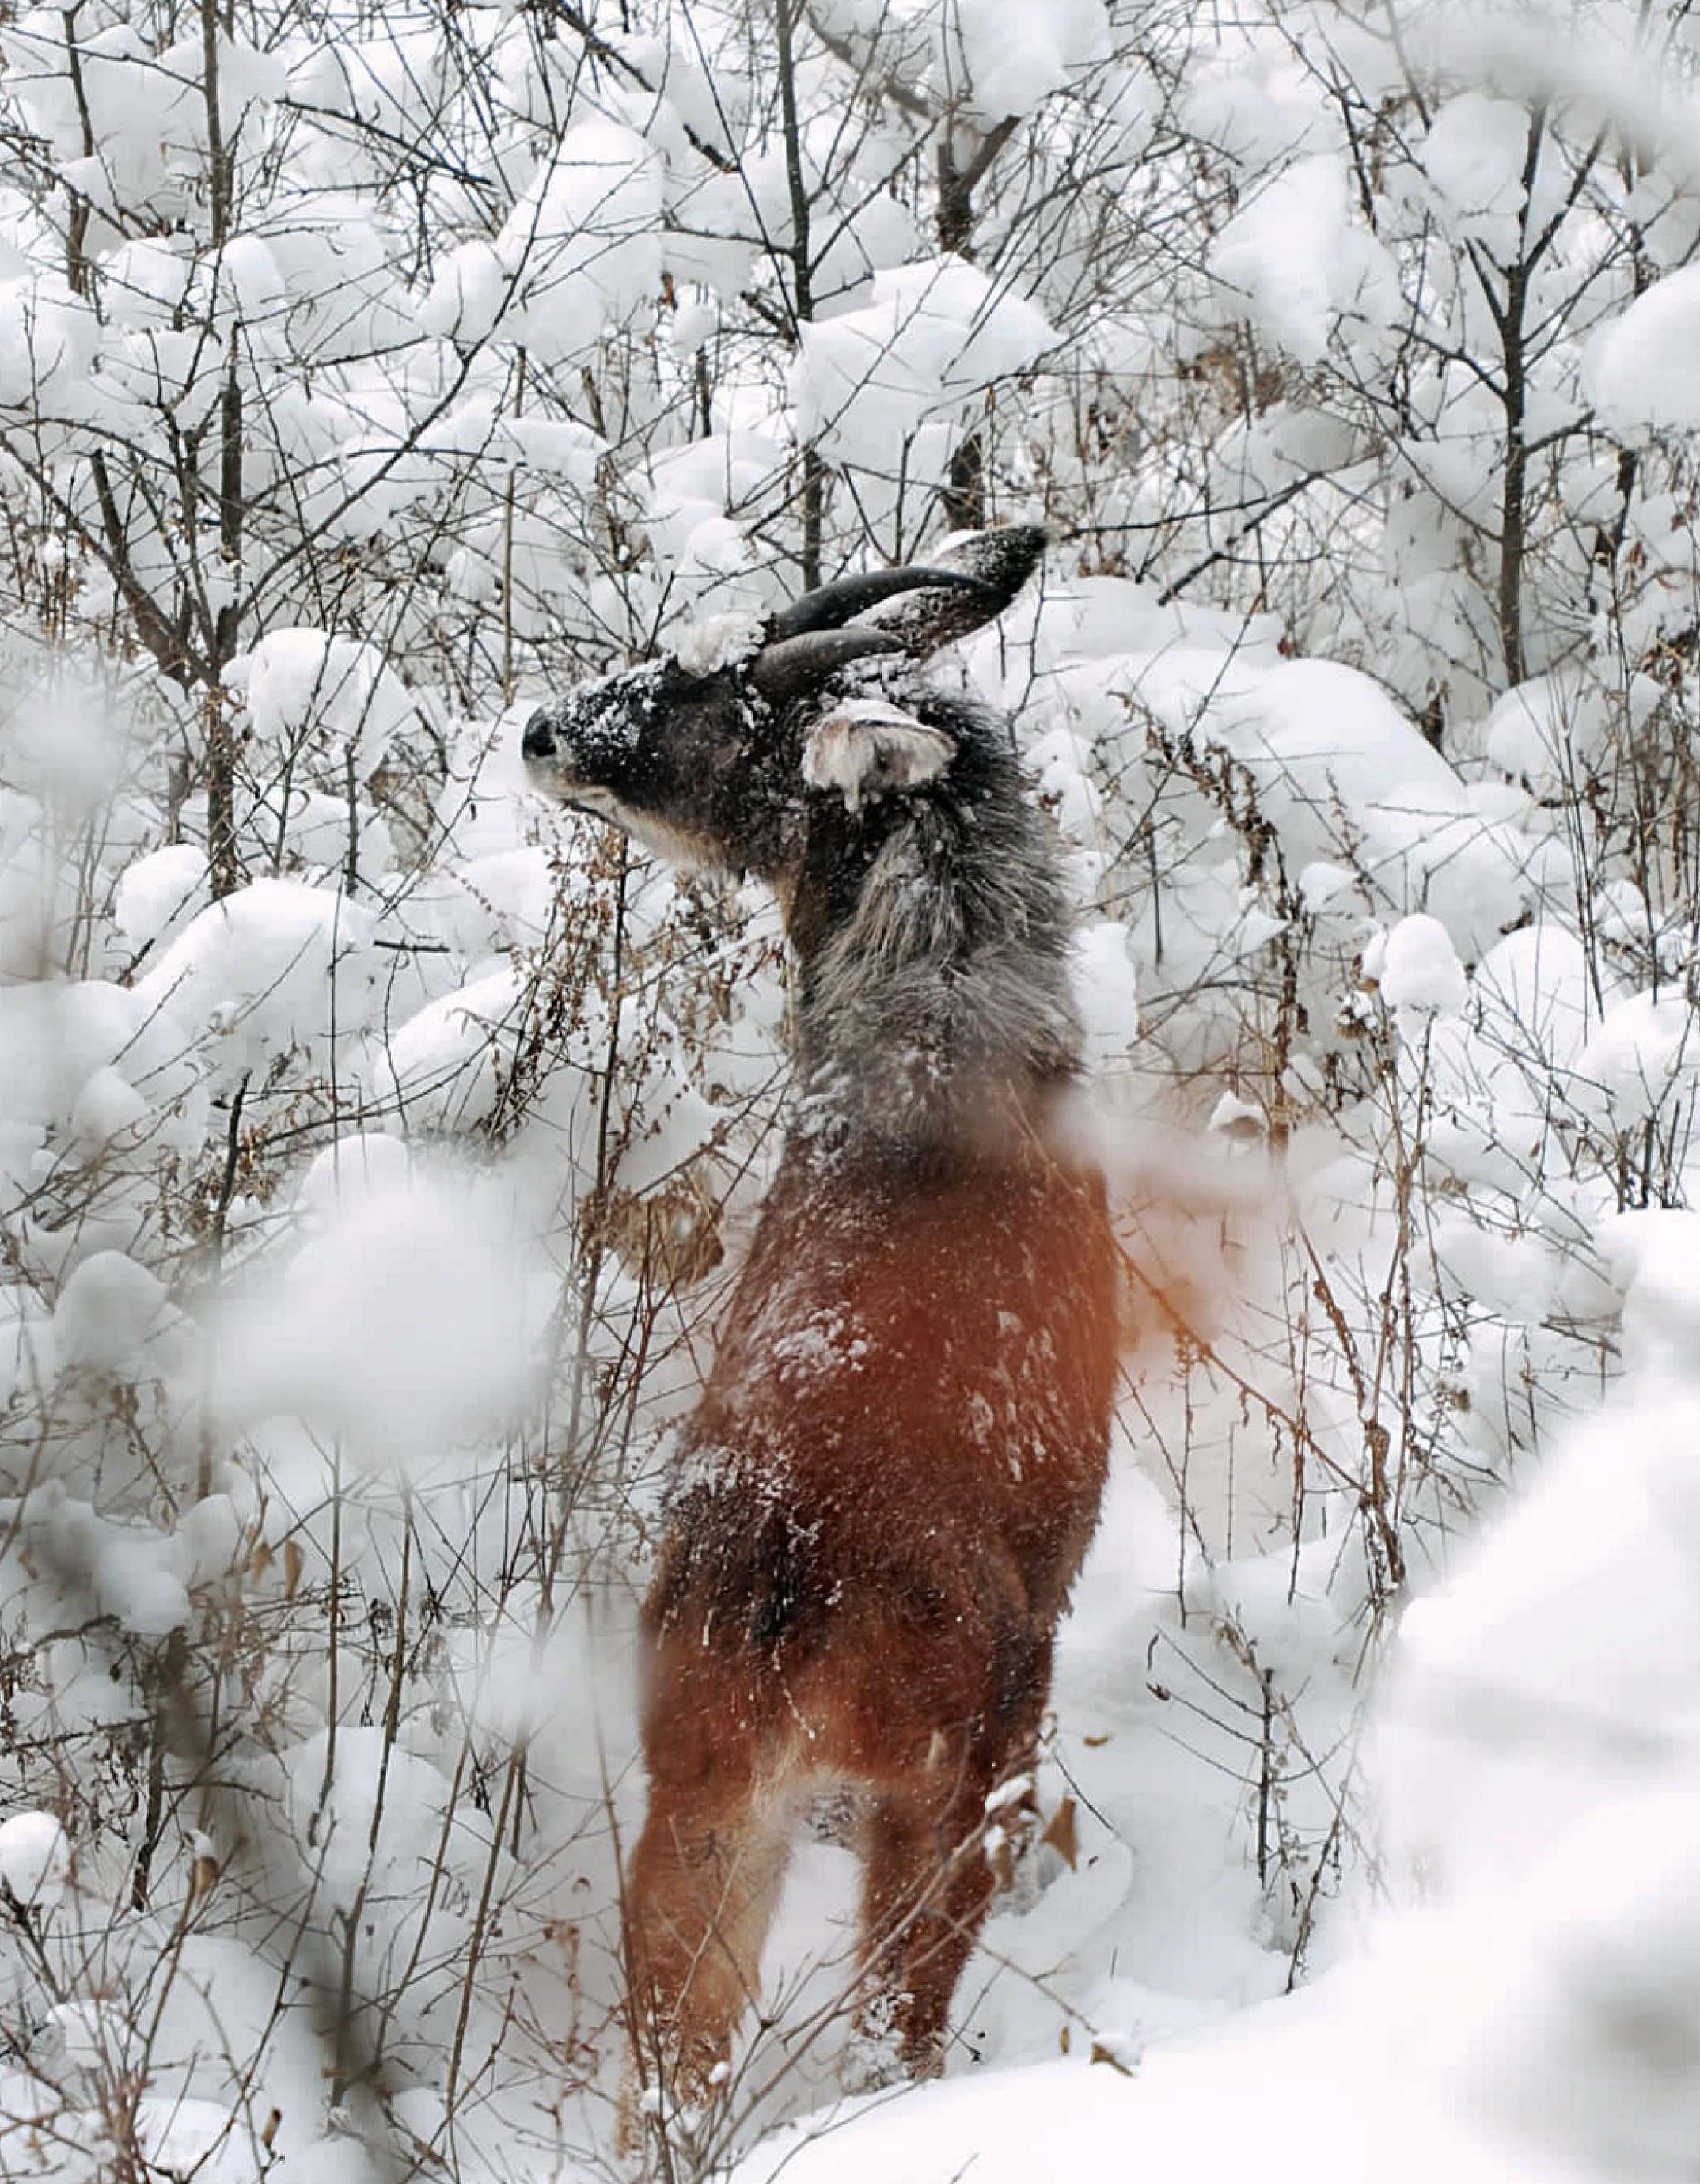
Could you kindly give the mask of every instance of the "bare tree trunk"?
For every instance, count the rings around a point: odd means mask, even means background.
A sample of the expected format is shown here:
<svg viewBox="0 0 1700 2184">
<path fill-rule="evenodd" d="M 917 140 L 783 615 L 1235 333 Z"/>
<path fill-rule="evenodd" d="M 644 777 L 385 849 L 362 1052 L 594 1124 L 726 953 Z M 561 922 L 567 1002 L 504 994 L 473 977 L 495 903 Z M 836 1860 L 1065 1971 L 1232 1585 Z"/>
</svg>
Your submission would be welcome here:
<svg viewBox="0 0 1700 2184">
<path fill-rule="evenodd" d="M 813 319 L 810 209 L 802 171 L 800 136 L 796 102 L 794 32 L 797 10 L 794 0 L 778 0 L 776 14 L 780 101 L 792 229 L 791 259 L 794 320 L 798 328 Z M 825 465 L 812 447 L 803 449 L 800 515 L 802 530 L 801 578 L 805 589 L 822 582 L 822 544 L 825 495 Z"/>
<path fill-rule="evenodd" d="M 240 616 L 238 599 L 242 518 L 242 392 L 238 370 L 240 328 L 231 326 L 220 406 L 219 545 L 220 569 L 234 595 L 214 607 L 204 712 L 208 806 L 208 850 L 213 894 L 220 900 L 239 886 L 242 878 L 235 811 L 235 749 L 222 674 L 236 652 Z M 221 29 L 215 0 L 202 0 L 203 85 L 208 136 L 212 241 L 216 260 L 221 257 L 230 233 L 234 154 L 224 142 L 220 98 L 218 42 Z"/>
<path fill-rule="evenodd" d="M 74 293 L 86 297 L 90 292 L 90 276 L 86 250 L 86 237 L 91 213 L 90 201 L 82 192 L 72 191 L 67 233 L 67 281 Z M 63 12 L 64 31 L 70 82 L 76 106 L 85 159 L 94 157 L 97 148 L 75 31 L 76 18 L 81 10 L 81 0 Z"/>
<path fill-rule="evenodd" d="M 937 150 L 936 176 L 939 192 L 936 231 L 940 248 L 972 262 L 975 189 L 1017 126 L 1014 118 L 1008 116 L 987 134 L 966 166 L 958 165 L 954 135 L 947 123 Z M 952 454 L 947 482 L 941 497 L 945 516 L 953 529 L 978 529 L 986 522 L 984 447 L 980 432 L 973 431 L 964 437 Z"/>
<path fill-rule="evenodd" d="M 1508 687 L 1524 681 L 1527 669 L 1522 609 L 1523 577 L 1527 544 L 1528 450 L 1525 432 L 1527 398 L 1525 315 L 1534 259 L 1530 248 L 1529 209 L 1545 124 L 1544 110 L 1537 106 L 1530 114 L 1522 175 L 1524 201 L 1517 259 L 1506 270 L 1503 306 L 1489 298 L 1501 337 L 1504 370 L 1505 438 L 1501 508 L 1499 569 L 1496 606 L 1503 665 Z"/>
</svg>

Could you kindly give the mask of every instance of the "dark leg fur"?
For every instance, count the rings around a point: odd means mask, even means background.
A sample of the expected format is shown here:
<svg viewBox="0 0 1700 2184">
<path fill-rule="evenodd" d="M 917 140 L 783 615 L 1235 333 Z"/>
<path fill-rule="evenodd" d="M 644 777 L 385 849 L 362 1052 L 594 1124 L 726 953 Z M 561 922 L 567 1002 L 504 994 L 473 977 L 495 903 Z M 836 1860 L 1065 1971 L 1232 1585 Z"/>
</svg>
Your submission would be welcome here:
<svg viewBox="0 0 1700 2184">
<path fill-rule="evenodd" d="M 1052 1642 L 1050 1632 L 1023 1633 L 994 1646 L 990 1667 L 994 1680 L 981 1729 L 952 1765 L 944 1736 L 942 1763 L 882 1794 L 869 1814 L 864 1830 L 863 1950 L 871 1992 L 863 2020 L 871 2036 L 895 2035 L 898 2059 L 910 2076 L 931 2076 L 942 2070 L 950 2009 L 961 1975 L 978 1942 L 1002 1869 L 987 1858 L 987 1802 L 1000 1784 L 1032 1769 L 1049 1688 Z"/>
<path fill-rule="evenodd" d="M 869 1816 L 864 1836 L 863 1934 L 871 1992 L 864 2022 L 873 2036 L 895 2038 L 898 2062 L 914 2078 L 936 2075 L 942 2068 L 949 2009 L 959 1977 L 978 1940 L 995 1881 L 984 1856 L 982 1835 L 987 1787 L 978 1773 L 934 1791 L 896 1791 L 883 1796 Z"/>
</svg>

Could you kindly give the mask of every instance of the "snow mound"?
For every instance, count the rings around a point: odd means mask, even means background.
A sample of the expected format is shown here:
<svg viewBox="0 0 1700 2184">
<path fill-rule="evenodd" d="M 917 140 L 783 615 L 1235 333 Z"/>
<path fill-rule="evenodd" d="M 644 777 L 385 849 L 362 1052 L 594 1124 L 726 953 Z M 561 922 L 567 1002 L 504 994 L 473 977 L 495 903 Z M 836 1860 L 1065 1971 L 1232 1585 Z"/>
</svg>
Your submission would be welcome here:
<svg viewBox="0 0 1700 2184">
<path fill-rule="evenodd" d="M 1638 440 L 1664 431 L 1691 431 L 1700 426 L 1700 379 L 1693 363 L 1700 344 L 1700 267 L 1690 266 L 1666 275 L 1595 337 L 1585 360 L 1585 381 L 1596 408 L 1610 427 Z"/>
<path fill-rule="evenodd" d="M 1374 963 L 1366 954 L 1365 972 L 1378 979 L 1382 996 L 1391 1007 L 1454 1013 L 1463 1007 L 1468 994 L 1468 981 L 1450 937 L 1439 920 L 1419 912 L 1402 919 L 1387 935 Z"/>
<path fill-rule="evenodd" d="M 374 915 L 337 889 L 269 878 L 254 882 L 198 915 L 134 990 L 143 1007 L 165 1009 L 189 1031 L 216 1039 L 216 1051 L 226 1072 L 249 1071 L 294 1048 L 319 1049 L 363 1030 L 375 1006 L 376 967 L 371 953 Z"/>
<path fill-rule="evenodd" d="M 1336 325 L 1344 318 L 1375 329 L 1391 322 L 1398 304 L 1397 275 L 1382 245 L 1352 217 L 1347 165 L 1332 153 L 1296 160 L 1226 223 L 1209 250 L 1208 270 L 1217 281 L 1245 299 L 1246 315 L 1303 364 L 1320 362 Z"/>
<path fill-rule="evenodd" d="M 661 164 L 651 147 L 633 130 L 596 119 L 571 125 L 517 199 L 493 244 L 502 272 L 516 285 L 521 301 L 509 316 L 507 330 L 545 365 L 560 364 L 583 354 L 609 320 L 634 309 L 659 287 L 663 266 Z"/>
<path fill-rule="evenodd" d="M 396 733 L 415 715 L 415 701 L 376 649 L 362 641 L 335 637 L 307 627 L 270 632 L 228 673 L 227 681 L 245 694 L 249 730 L 264 744 L 279 745 L 293 755 L 306 751 L 332 764 L 338 785 L 344 767 L 352 766 L 355 779 L 364 783 L 385 760 Z"/>
<path fill-rule="evenodd" d="M 14 1814 L 0 1825 L 0 1886 L 15 1903 L 36 1913 L 50 1909 L 63 1892 L 71 1869 L 69 1841 L 59 1821 L 47 1813 L 34 1811 Z"/>
<path fill-rule="evenodd" d="M 1034 305 L 993 285 L 985 274 L 952 254 L 878 273 L 869 307 L 800 327 L 800 351 L 790 378 L 802 435 L 814 439 L 827 457 L 881 472 L 893 471 L 906 445 L 911 480 L 939 482 L 945 474 L 956 416 L 964 400 L 998 380 L 1028 369 L 1056 345 L 1057 337 Z M 929 421 L 939 429 L 917 444 Z"/>
<path fill-rule="evenodd" d="M 1454 232 L 1483 242 L 1499 253 L 1514 246 L 1519 220 L 1526 196 L 1522 171 L 1527 153 L 1530 115 L 1522 104 L 1468 91 L 1446 101 L 1435 114 L 1419 152 L 1420 163 Z"/>
<path fill-rule="evenodd" d="M 56 1303 L 53 1323 L 56 1354 L 62 1369 L 82 1368 L 132 1380 L 164 1369 L 169 1353 L 161 1340 L 177 1319 L 164 1284 L 133 1259 L 116 1251 L 105 1251 L 83 1260 L 64 1283 Z"/>
<path fill-rule="evenodd" d="M 231 1422 L 291 1412 L 346 1434 L 358 1455 L 377 1463 L 435 1456 L 481 1433 L 499 1433 L 525 1413 L 537 1379 L 533 1343 L 553 1296 L 534 1290 L 527 1240 L 504 1193 L 425 1172 L 389 1153 L 368 1168 L 365 1187 L 339 1201 L 277 1279 L 231 1309 L 216 1360 L 217 1408 Z M 341 1159 L 372 1161 L 370 1145 Z M 333 1179 L 321 1166 L 315 1196 Z"/>
</svg>

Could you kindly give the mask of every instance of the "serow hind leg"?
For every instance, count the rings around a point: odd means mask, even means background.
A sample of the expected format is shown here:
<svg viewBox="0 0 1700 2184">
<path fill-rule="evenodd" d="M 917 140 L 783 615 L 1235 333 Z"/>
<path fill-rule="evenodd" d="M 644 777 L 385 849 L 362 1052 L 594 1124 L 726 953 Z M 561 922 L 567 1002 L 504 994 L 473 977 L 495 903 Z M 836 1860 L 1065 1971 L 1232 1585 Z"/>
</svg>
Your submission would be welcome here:
<svg viewBox="0 0 1700 2184">
<path fill-rule="evenodd" d="M 761 1956 L 784 1875 L 788 1849 L 782 1814 L 758 1799 L 747 1778 L 694 1785 L 688 1791 L 653 1786 L 647 1821 L 631 1858 L 627 1878 L 627 1943 L 633 2061 L 621 2100 L 617 2147 L 622 2156 L 636 2155 L 647 2138 L 704 2140 L 723 2096 L 733 2036 L 747 2004 L 758 1992 Z"/>
<path fill-rule="evenodd" d="M 950 2009 L 961 1975 L 978 1940 L 995 1880 L 984 1856 L 985 1791 L 978 1774 L 936 1791 L 929 1786 L 889 1791 L 873 1807 L 865 1825 L 862 1924 L 866 1993 L 858 2028 L 866 2075 L 872 2081 L 900 2071 L 917 2079 L 941 2071 Z"/>
<path fill-rule="evenodd" d="M 870 2076 L 888 2059 L 915 2078 L 942 2070 L 950 2009 L 963 1970 L 978 1941 L 992 1895 L 1006 1871 L 1012 1836 L 1029 1788 L 1051 1680 L 1051 1633 L 1011 1623 L 988 1647 L 990 1685 L 966 1739 L 937 1731 L 926 1764 L 881 1793 L 864 1830 L 863 1958 L 867 1987 L 861 2038 Z"/>
</svg>

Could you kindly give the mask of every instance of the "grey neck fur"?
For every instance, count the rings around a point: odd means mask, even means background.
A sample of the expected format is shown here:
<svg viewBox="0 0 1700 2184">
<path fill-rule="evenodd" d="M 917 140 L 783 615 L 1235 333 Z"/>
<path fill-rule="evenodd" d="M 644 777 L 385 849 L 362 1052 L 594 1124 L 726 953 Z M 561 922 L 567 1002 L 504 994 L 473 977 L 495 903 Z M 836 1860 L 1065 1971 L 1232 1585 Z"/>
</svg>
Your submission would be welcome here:
<svg viewBox="0 0 1700 2184">
<path fill-rule="evenodd" d="M 850 914 L 806 958 L 799 1037 L 806 1105 L 823 1128 L 848 1125 L 883 1141 L 915 1145 L 939 1137 L 959 1142 L 1037 1120 L 1037 1108 L 1079 1068 L 1082 1034 L 1067 973 L 1071 922 L 1045 821 L 1025 801 L 1012 764 L 1006 781 L 966 806 L 946 798 L 919 797 L 873 858 Z"/>
</svg>

